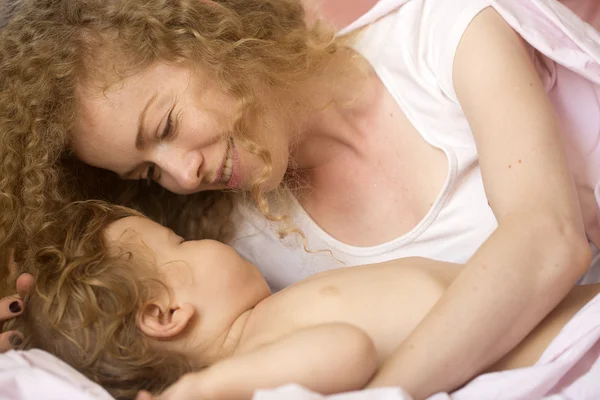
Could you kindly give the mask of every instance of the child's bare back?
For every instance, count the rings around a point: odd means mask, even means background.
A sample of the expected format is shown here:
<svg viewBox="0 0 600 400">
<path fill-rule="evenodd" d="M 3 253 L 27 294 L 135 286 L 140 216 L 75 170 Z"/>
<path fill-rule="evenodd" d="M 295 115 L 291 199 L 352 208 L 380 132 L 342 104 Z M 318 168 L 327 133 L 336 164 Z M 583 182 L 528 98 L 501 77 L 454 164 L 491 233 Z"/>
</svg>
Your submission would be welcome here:
<svg viewBox="0 0 600 400">
<path fill-rule="evenodd" d="M 417 258 L 409 258 L 377 264 L 337 269 L 312 276 L 266 298 L 255 307 L 249 318 L 238 348 L 239 353 L 251 350 L 265 343 L 270 342 L 301 328 L 337 322 L 350 324 L 365 332 L 375 344 L 378 365 L 384 361 L 413 330 L 442 295 L 460 270 L 458 265 Z"/>
<path fill-rule="evenodd" d="M 414 257 L 395 260 L 378 264 L 338 269 L 315 275 L 301 281 L 261 301 L 254 309 L 249 319 L 238 348 L 239 354 L 286 335 L 299 328 L 337 322 L 350 324 L 364 331 L 374 343 L 378 366 L 385 361 L 416 327 L 458 275 L 463 267 L 455 264 Z M 494 370 L 519 368 L 533 364 L 572 316 L 599 292 L 600 285 L 590 285 L 575 288 L 559 306 L 522 343 L 489 370 Z"/>
</svg>

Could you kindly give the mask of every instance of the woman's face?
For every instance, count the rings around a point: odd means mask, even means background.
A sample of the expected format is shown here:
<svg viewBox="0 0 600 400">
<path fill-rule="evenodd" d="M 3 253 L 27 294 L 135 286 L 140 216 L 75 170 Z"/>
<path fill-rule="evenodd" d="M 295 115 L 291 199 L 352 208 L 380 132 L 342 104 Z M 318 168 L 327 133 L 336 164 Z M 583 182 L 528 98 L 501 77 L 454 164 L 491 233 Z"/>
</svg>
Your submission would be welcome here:
<svg viewBox="0 0 600 400">
<path fill-rule="evenodd" d="M 264 167 L 262 160 L 239 145 L 237 140 L 231 138 L 232 129 L 238 113 L 238 101 L 220 88 L 217 82 L 199 69 L 157 63 L 144 71 L 126 78 L 104 92 L 81 88 L 79 92 L 80 115 L 74 133 L 74 150 L 77 157 L 89 165 L 113 171 L 123 179 L 153 179 L 170 191 L 180 194 L 188 194 L 204 190 L 228 188 L 249 189 Z M 252 138 L 272 154 L 273 162 L 273 172 L 264 190 L 273 189 L 280 183 L 287 167 L 288 157 L 288 135 L 284 132 L 257 132 Z"/>
</svg>

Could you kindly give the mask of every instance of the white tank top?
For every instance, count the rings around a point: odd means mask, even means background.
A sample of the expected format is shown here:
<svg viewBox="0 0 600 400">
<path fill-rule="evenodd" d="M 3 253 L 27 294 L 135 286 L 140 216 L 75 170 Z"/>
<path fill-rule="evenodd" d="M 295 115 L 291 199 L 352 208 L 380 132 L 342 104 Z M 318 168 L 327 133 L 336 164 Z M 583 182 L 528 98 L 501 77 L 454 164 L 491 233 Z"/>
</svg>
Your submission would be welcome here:
<svg viewBox="0 0 600 400">
<path fill-rule="evenodd" d="M 441 191 L 428 213 L 410 232 L 389 242 L 369 247 L 350 246 L 335 239 L 320 228 L 297 203 L 293 204 L 291 215 L 295 225 L 306 234 L 309 251 L 328 250 L 328 252 L 306 253 L 297 237 L 281 241 L 278 234 L 278 225 L 270 223 L 256 210 L 250 206 L 239 207 L 234 216 L 237 232 L 232 244 L 240 254 L 258 266 L 273 290 L 278 290 L 312 274 L 340 267 L 374 263 L 405 257 L 418 256 L 458 263 L 465 263 L 497 227 L 497 222 L 485 196 L 474 138 L 453 89 L 452 70 L 454 57 L 459 42 L 468 25 L 477 14 L 494 2 L 487 0 L 381 0 L 375 7 L 340 33 L 366 26 L 355 45 L 355 49 L 366 58 L 408 119 L 427 142 L 443 151 L 448 159 L 448 175 Z"/>
</svg>

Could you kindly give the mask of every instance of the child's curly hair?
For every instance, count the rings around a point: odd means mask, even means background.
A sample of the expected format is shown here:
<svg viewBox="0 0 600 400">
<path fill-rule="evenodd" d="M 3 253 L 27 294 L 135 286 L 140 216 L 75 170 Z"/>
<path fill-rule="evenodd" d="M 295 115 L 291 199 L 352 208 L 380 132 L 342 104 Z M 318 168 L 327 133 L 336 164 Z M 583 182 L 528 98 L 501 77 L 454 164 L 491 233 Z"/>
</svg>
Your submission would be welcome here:
<svg viewBox="0 0 600 400">
<path fill-rule="evenodd" d="M 103 199 L 141 209 L 150 217 L 170 227 L 186 238 L 224 238 L 232 232 L 228 221 L 233 205 L 232 192 L 199 193 L 189 196 L 176 196 L 153 184 L 148 187 L 138 182 L 120 182 L 114 174 L 84 166 L 76 161 L 70 151 L 70 134 L 78 114 L 76 90 L 83 85 L 106 84 L 142 70 L 155 62 L 199 65 L 215 77 L 223 89 L 238 99 L 241 111 L 232 134 L 247 149 L 262 158 L 266 166 L 254 186 L 253 197 L 264 214 L 271 218 L 268 205 L 261 192 L 261 185 L 271 173 L 271 155 L 252 140 L 253 127 L 267 109 L 275 107 L 284 120 L 292 121 L 315 105 L 311 90 L 316 88 L 351 85 L 353 77 L 342 72 L 351 71 L 348 51 L 340 51 L 344 42 L 318 23 L 307 27 L 301 0 L 14 0 L 5 2 L 0 38 L 0 229 L 0 252 L 15 248 L 17 259 L 26 241 L 31 242 L 44 224 L 58 222 L 54 213 L 73 200 Z M 107 60 L 116 61 L 112 69 L 106 70 Z"/>
<path fill-rule="evenodd" d="M 121 218 L 139 214 L 131 209 L 94 201 L 73 203 L 58 214 L 63 218 L 63 226 L 47 226 L 43 231 L 44 239 L 40 241 L 40 247 L 26 253 L 19 267 L 34 274 L 36 281 L 35 287 L 25 300 L 25 312 L 13 321 L 11 329 L 19 329 L 25 336 L 20 349 L 39 348 L 57 356 L 109 391 L 116 399 L 133 399 L 141 389 L 155 393 L 163 390 L 193 368 L 183 356 L 151 344 L 136 325 L 138 314 L 152 299 L 151 295 L 166 289 L 157 278 L 152 266 L 139 266 L 139 258 L 132 259 L 131 254 L 108 249 L 103 233 L 109 224 Z"/>
</svg>

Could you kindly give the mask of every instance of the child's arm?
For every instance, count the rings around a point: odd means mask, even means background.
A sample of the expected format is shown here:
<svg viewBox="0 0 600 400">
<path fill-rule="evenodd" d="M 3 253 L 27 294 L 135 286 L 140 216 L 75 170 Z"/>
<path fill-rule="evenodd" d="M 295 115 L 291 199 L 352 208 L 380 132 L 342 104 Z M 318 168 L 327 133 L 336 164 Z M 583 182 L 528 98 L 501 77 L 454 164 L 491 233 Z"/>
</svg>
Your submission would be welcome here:
<svg viewBox="0 0 600 400">
<path fill-rule="evenodd" d="M 202 371 L 186 375 L 157 398 L 163 400 L 208 399 L 212 400 L 243 399 L 250 399 L 256 389 L 274 388 L 289 383 L 296 383 L 319 393 L 327 394 L 355 390 L 364 387 L 376 370 L 376 353 L 373 342 L 364 332 L 350 325 L 338 323 L 331 323 L 299 330 L 276 341 L 264 345 L 250 352 L 224 360 Z"/>
</svg>

